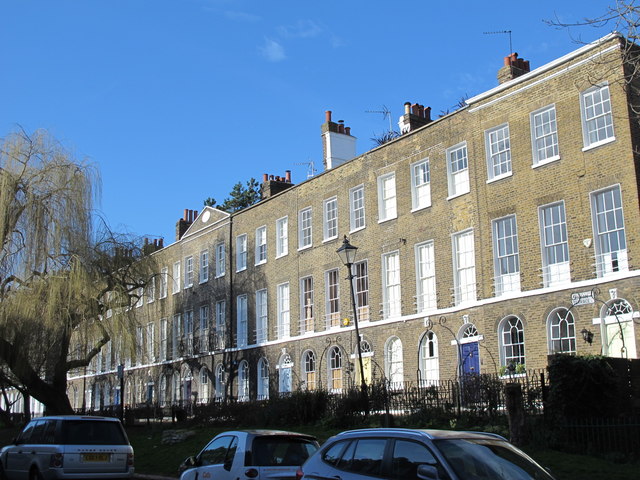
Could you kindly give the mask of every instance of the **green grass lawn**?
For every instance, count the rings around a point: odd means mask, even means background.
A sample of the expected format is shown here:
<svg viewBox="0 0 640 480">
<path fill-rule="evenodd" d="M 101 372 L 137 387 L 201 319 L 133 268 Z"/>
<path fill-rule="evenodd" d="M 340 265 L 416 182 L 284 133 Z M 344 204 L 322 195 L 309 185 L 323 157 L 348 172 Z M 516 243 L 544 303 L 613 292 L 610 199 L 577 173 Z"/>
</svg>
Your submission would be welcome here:
<svg viewBox="0 0 640 480">
<path fill-rule="evenodd" d="M 167 422 L 160 424 L 142 424 L 127 428 L 127 432 L 135 451 L 135 465 L 137 473 L 177 477 L 177 468 L 186 457 L 196 454 L 214 435 L 230 428 L 176 425 Z M 616 463 L 605 458 L 584 454 L 571 454 L 537 447 L 524 449 L 541 464 L 551 469 L 557 480 L 640 480 L 640 463 Z M 190 429 L 196 434 L 182 442 L 172 445 L 161 444 L 162 432 L 167 429 Z M 327 429 L 323 427 L 313 427 L 305 426 L 300 428 L 292 427 L 285 428 L 315 435 L 321 443 L 334 434 L 338 433 L 341 429 Z M 0 429 L 0 445 L 6 445 L 18 433 L 20 429 Z"/>
</svg>

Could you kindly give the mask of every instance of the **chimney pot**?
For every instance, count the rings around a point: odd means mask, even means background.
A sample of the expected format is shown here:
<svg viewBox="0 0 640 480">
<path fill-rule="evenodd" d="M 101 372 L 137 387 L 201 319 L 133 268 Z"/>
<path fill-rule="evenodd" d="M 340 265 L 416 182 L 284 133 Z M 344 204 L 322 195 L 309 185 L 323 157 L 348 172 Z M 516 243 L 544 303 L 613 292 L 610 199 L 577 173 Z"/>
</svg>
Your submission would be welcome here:
<svg viewBox="0 0 640 480">
<path fill-rule="evenodd" d="M 263 182 L 267 182 L 268 180 L 268 175 L 269 174 L 265 173 L 263 175 Z"/>
<path fill-rule="evenodd" d="M 198 215 L 198 211 L 196 210 L 194 210 L 193 213 L 193 220 L 195 220 Z"/>
<path fill-rule="evenodd" d="M 406 116 L 407 115 L 411 113 L 411 106 L 410 102 L 405 102 L 404 107 Z"/>
<path fill-rule="evenodd" d="M 345 127 L 345 133 L 346 135 L 350 135 L 350 132 L 351 128 L 349 127 Z"/>
<path fill-rule="evenodd" d="M 285 181 L 289 183 L 291 182 L 291 172 L 290 170 L 286 170 L 285 173 Z"/>
<path fill-rule="evenodd" d="M 184 214 L 183 219 L 186 221 L 188 221 L 188 214 L 189 210 L 188 209 L 184 209 Z"/>
<path fill-rule="evenodd" d="M 326 120 L 327 123 L 331 122 L 331 119 L 332 111 L 329 110 L 325 112 L 325 116 Z"/>
</svg>

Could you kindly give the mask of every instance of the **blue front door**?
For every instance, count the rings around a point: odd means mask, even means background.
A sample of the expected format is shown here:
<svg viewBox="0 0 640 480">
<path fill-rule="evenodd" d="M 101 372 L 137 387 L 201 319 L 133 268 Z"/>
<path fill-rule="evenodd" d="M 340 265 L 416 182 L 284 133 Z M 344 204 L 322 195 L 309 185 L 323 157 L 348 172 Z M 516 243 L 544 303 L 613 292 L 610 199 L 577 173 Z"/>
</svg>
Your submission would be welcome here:
<svg viewBox="0 0 640 480">
<path fill-rule="evenodd" d="M 480 373 L 479 350 L 478 342 L 471 342 L 467 343 L 461 344 L 461 357 L 462 371 L 463 375 L 472 375 Z"/>
</svg>

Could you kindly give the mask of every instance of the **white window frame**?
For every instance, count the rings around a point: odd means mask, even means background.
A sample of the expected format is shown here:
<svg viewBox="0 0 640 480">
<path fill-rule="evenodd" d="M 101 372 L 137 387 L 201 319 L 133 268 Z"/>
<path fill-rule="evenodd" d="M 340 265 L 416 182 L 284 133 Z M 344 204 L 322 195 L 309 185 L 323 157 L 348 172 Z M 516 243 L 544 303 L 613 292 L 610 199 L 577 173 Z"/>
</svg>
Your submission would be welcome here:
<svg viewBox="0 0 640 480">
<path fill-rule="evenodd" d="M 159 298 L 162 299 L 166 298 L 168 294 L 168 267 L 164 267 L 161 269 L 160 280 L 160 291 Z"/>
<path fill-rule="evenodd" d="M 276 258 L 279 258 L 288 255 L 288 216 L 286 216 L 281 218 L 276 221 Z"/>
<path fill-rule="evenodd" d="M 403 388 L 404 384 L 403 343 L 397 336 L 392 336 L 386 341 L 384 352 L 385 374 L 391 390 L 399 390 Z"/>
<path fill-rule="evenodd" d="M 509 124 L 505 123 L 485 131 L 485 145 L 486 153 L 488 182 L 498 180 L 512 175 L 512 170 L 511 153 Z"/>
<path fill-rule="evenodd" d="M 350 229 L 350 233 L 360 230 L 366 227 L 364 185 L 362 184 L 351 188 L 349 191 Z"/>
<path fill-rule="evenodd" d="M 412 207 L 412 211 L 416 211 L 431 206 L 430 172 L 430 163 L 428 157 L 410 165 L 411 181 Z"/>
<path fill-rule="evenodd" d="M 263 264 L 267 262 L 267 232 L 266 225 L 262 225 L 256 229 L 255 238 L 255 265 L 259 265 Z"/>
<path fill-rule="evenodd" d="M 160 318 L 160 351 L 159 353 L 160 357 L 160 361 L 164 361 L 167 360 L 167 346 L 168 346 L 167 342 L 168 336 L 167 338 L 168 331 L 167 329 L 168 323 L 166 318 Z"/>
<path fill-rule="evenodd" d="M 395 172 L 389 172 L 389 173 L 382 175 L 377 178 L 378 192 L 378 214 L 379 216 L 378 223 L 380 223 L 397 218 L 397 193 Z"/>
<path fill-rule="evenodd" d="M 420 381 L 420 387 L 433 386 L 438 386 L 440 377 L 439 374 L 439 352 L 437 335 L 432 330 L 425 333 L 420 342 L 419 351 L 419 368 L 421 376 Z"/>
<path fill-rule="evenodd" d="M 237 347 L 242 348 L 247 346 L 248 342 L 248 298 L 246 294 L 237 296 L 236 312 L 237 320 Z"/>
<path fill-rule="evenodd" d="M 184 289 L 192 288 L 193 284 L 194 272 L 194 267 L 193 256 L 187 256 L 184 260 L 185 267 L 184 270 Z"/>
<path fill-rule="evenodd" d="M 531 136 L 533 164 L 534 167 L 552 162 L 560 159 L 559 146 L 557 127 L 557 120 L 555 104 L 552 104 L 530 113 Z"/>
<path fill-rule="evenodd" d="M 609 86 L 607 82 L 592 87 L 580 93 L 580 98 L 584 151 L 609 143 L 615 140 L 615 135 Z M 602 132 L 604 129 L 604 136 L 596 135 L 599 138 L 593 138 L 592 134 L 595 132 Z M 594 99 L 598 102 L 594 104 Z"/>
<path fill-rule="evenodd" d="M 492 221 L 495 293 L 496 297 L 521 291 L 520 276 L 519 248 L 517 220 L 515 215 L 509 215 L 504 217 L 498 218 Z"/>
<path fill-rule="evenodd" d="M 147 285 L 146 290 L 147 303 L 152 303 L 155 301 L 156 291 L 156 277 L 152 276 L 149 280 Z"/>
<path fill-rule="evenodd" d="M 369 285 L 368 264 L 368 260 L 365 259 L 355 263 L 352 267 L 354 292 L 359 321 L 366 321 L 370 320 L 369 303 Z"/>
<path fill-rule="evenodd" d="M 470 229 L 453 234 L 452 239 L 454 268 L 454 299 L 456 305 L 468 302 L 476 301 L 477 297 L 475 247 L 474 231 Z"/>
<path fill-rule="evenodd" d="M 217 348 L 225 348 L 226 344 L 226 300 L 220 300 L 216 302 L 215 307 L 216 336 L 218 343 Z"/>
<path fill-rule="evenodd" d="M 383 318 L 401 317 L 401 288 L 399 251 L 388 252 L 382 255 L 382 287 L 383 309 Z"/>
<path fill-rule="evenodd" d="M 430 240 L 415 245 L 416 284 L 416 298 L 417 312 L 424 312 L 437 308 L 436 283 L 435 258 L 434 241 Z"/>
<path fill-rule="evenodd" d="M 216 279 L 224 276 L 226 272 L 226 251 L 225 244 L 222 242 L 217 244 L 215 248 L 216 254 Z"/>
<path fill-rule="evenodd" d="M 200 252 L 200 258 L 199 281 L 200 284 L 207 282 L 209 277 L 209 268 L 208 253 L 208 249 L 205 249 Z"/>
<path fill-rule="evenodd" d="M 313 240 L 312 233 L 313 235 L 312 222 L 312 207 L 307 207 L 299 211 L 298 218 L 298 250 L 309 248 L 312 246 Z"/>
<path fill-rule="evenodd" d="M 629 270 L 625 225 L 620 184 L 590 193 L 596 267 L 596 275 L 600 277 Z"/>
<path fill-rule="evenodd" d="M 265 400 L 269 399 L 269 364 L 267 358 L 261 357 L 258 364 L 257 400 Z"/>
<path fill-rule="evenodd" d="M 256 344 L 260 344 L 265 343 L 268 339 L 268 316 L 267 293 L 267 289 L 261 289 L 256 292 Z"/>
<path fill-rule="evenodd" d="M 447 176 L 448 178 L 448 200 L 470 192 L 469 165 L 467 142 L 463 141 L 446 149 Z"/>
<path fill-rule="evenodd" d="M 543 283 L 545 287 L 567 284 L 571 281 L 570 262 L 568 239 L 568 231 L 564 201 L 560 201 L 545 205 L 539 207 L 540 240 L 542 259 Z M 547 222 L 547 211 L 552 215 L 551 223 Z M 559 218 L 555 213 L 560 214 Z"/>
<path fill-rule="evenodd" d="M 178 261 L 173 264 L 172 292 L 172 294 L 176 294 L 180 292 L 180 286 L 182 278 L 181 277 L 181 263 L 182 262 Z"/>
<path fill-rule="evenodd" d="M 324 216 L 323 227 L 323 238 L 325 242 L 337 238 L 338 234 L 338 212 L 337 197 L 334 196 L 323 201 L 323 212 Z"/>
<path fill-rule="evenodd" d="M 340 286 L 339 269 L 333 269 L 325 272 L 325 301 L 326 323 L 327 329 L 338 327 L 340 327 Z"/>
<path fill-rule="evenodd" d="M 290 338 L 290 290 L 289 283 L 286 282 L 281 284 L 277 285 L 277 333 L 278 339 Z"/>
<path fill-rule="evenodd" d="M 241 234 L 236 237 L 236 272 L 244 271 L 247 267 L 247 234 Z"/>
<path fill-rule="evenodd" d="M 314 328 L 315 309 L 314 302 L 314 282 L 312 276 L 306 276 L 300 279 L 300 333 L 303 334 L 309 332 L 313 332 Z"/>
</svg>

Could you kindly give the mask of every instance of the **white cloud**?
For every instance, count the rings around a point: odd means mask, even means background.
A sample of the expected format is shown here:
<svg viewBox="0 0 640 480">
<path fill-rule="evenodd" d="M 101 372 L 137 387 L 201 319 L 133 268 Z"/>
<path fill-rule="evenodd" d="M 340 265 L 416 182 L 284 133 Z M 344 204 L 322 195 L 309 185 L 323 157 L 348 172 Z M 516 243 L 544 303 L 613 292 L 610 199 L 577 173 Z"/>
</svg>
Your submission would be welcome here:
<svg viewBox="0 0 640 480">
<path fill-rule="evenodd" d="M 277 32 L 284 38 L 309 38 L 317 36 L 322 33 L 323 29 L 313 21 L 307 20 L 300 20 L 294 25 L 278 27 Z"/>
<path fill-rule="evenodd" d="M 286 57 L 284 50 L 281 44 L 275 41 L 265 37 L 265 44 L 258 48 L 262 54 L 267 60 L 273 62 L 283 61 Z"/>
</svg>

